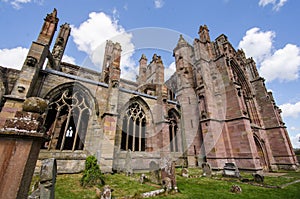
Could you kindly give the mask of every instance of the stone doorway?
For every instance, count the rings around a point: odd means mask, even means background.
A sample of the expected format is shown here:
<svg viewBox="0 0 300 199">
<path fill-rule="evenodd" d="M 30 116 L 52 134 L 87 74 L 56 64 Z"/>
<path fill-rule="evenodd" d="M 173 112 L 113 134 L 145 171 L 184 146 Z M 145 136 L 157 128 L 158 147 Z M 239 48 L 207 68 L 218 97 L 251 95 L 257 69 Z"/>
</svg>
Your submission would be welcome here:
<svg viewBox="0 0 300 199">
<path fill-rule="evenodd" d="M 263 142 L 261 142 L 259 138 L 255 136 L 254 135 L 254 140 L 256 145 L 258 156 L 259 156 L 260 164 L 264 171 L 269 171 L 269 162 L 268 162 L 266 150 Z"/>
</svg>

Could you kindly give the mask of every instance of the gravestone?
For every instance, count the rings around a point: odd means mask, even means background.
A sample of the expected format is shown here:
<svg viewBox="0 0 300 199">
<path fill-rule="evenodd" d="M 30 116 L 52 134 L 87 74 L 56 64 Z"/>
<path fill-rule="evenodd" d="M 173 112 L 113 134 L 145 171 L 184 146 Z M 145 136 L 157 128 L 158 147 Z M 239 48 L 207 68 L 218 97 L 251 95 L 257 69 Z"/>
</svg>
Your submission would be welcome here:
<svg viewBox="0 0 300 199">
<path fill-rule="evenodd" d="M 259 183 L 263 183 L 264 181 L 264 176 L 263 175 L 258 173 L 254 173 L 253 175 L 254 179 L 255 182 Z"/>
<path fill-rule="evenodd" d="M 40 182 L 37 190 L 36 190 L 27 198 L 30 199 L 54 199 L 55 197 L 55 187 L 57 172 L 57 167 L 56 160 L 53 158 L 48 158 L 50 159 L 46 159 L 42 160 L 42 164 L 40 172 Z"/>
<path fill-rule="evenodd" d="M 223 168 L 223 176 L 232 177 L 240 178 L 240 174 L 237 166 L 233 163 L 225 163 L 225 166 Z"/>
<path fill-rule="evenodd" d="M 125 172 L 127 176 L 131 175 L 133 173 L 132 162 L 131 150 L 128 150 L 126 156 L 125 162 L 125 166 L 124 169 L 125 167 Z"/>
<path fill-rule="evenodd" d="M 150 175 L 150 181 L 157 184 L 160 184 L 160 179 L 161 181 L 159 169 L 159 164 L 155 163 L 157 162 L 151 161 L 149 165 Z"/>
<path fill-rule="evenodd" d="M 189 172 L 187 168 L 183 168 L 181 171 L 181 176 L 184 177 L 188 178 L 189 176 Z"/>
<path fill-rule="evenodd" d="M 203 173 L 202 175 L 207 177 L 211 177 L 212 176 L 212 172 L 211 167 L 209 163 L 202 163 L 202 166 L 201 164 Z"/>
<path fill-rule="evenodd" d="M 162 177 L 163 181 L 167 181 L 168 179 L 166 178 L 169 178 L 171 182 L 171 189 L 175 189 L 173 190 L 177 191 L 176 177 L 175 172 L 175 162 L 170 159 L 171 158 L 163 157 L 161 161 L 161 179 Z M 166 183 L 167 182 L 162 182 L 162 184 Z"/>
<path fill-rule="evenodd" d="M 46 159 L 42 160 L 42 165 L 40 175 L 40 183 L 39 187 L 40 191 L 40 198 L 43 199 L 54 199 L 55 197 L 55 187 L 57 171 L 57 167 L 56 160 L 53 158 L 48 158 L 50 159 Z"/>
</svg>

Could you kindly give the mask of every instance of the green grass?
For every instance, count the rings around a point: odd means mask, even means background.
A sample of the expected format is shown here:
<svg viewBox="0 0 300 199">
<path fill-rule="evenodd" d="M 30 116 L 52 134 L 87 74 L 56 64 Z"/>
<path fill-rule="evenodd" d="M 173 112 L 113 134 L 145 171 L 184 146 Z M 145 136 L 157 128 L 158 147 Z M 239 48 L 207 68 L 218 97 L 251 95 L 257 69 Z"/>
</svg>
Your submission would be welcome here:
<svg viewBox="0 0 300 199">
<path fill-rule="evenodd" d="M 160 196 L 155 198 L 171 199 L 178 198 L 185 199 L 206 198 L 229 198 L 264 198 L 279 199 L 283 198 L 288 199 L 300 199 L 300 183 L 293 184 L 283 188 L 267 188 L 260 186 L 256 186 L 241 182 L 237 179 L 231 178 L 224 178 L 219 174 L 210 178 L 203 177 L 197 178 L 184 178 L 178 175 L 180 171 L 179 168 L 176 172 L 177 185 L 179 190 L 179 193 Z M 104 176 L 105 183 L 113 189 L 113 197 L 118 198 L 129 196 L 139 195 L 141 193 L 153 190 L 159 189 L 160 186 L 148 182 L 145 184 L 139 184 L 139 175 L 137 174 L 128 177 L 123 174 L 115 174 L 111 175 L 109 174 Z M 80 179 L 82 174 L 67 175 L 57 175 L 56 191 L 55 195 L 57 199 L 80 199 L 84 198 L 91 199 L 96 199 L 95 187 L 87 188 L 82 188 L 80 185 Z M 300 172 L 289 172 L 283 171 L 287 174 L 277 177 L 266 176 L 264 185 L 279 186 L 300 179 Z M 242 189 L 242 193 L 236 194 L 230 192 L 231 185 L 239 185 Z M 189 169 L 189 173 L 195 176 L 201 175 L 201 170 L 197 169 Z M 247 173 L 241 173 L 243 178 L 253 179 L 252 175 Z"/>
</svg>

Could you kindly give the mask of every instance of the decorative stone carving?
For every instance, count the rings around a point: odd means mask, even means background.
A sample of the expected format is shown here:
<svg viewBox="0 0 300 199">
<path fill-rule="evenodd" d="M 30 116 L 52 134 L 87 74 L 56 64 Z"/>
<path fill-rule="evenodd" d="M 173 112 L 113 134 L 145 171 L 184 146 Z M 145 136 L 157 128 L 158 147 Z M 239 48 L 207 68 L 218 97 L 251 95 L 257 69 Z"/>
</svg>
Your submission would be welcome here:
<svg viewBox="0 0 300 199">
<path fill-rule="evenodd" d="M 19 86 L 17 87 L 18 91 L 18 92 L 23 93 L 25 91 L 25 87 L 23 86 Z"/>
<path fill-rule="evenodd" d="M 37 63 L 37 59 L 31 56 L 28 56 L 26 61 L 26 65 L 30 66 L 31 67 L 35 67 L 36 63 Z"/>
</svg>

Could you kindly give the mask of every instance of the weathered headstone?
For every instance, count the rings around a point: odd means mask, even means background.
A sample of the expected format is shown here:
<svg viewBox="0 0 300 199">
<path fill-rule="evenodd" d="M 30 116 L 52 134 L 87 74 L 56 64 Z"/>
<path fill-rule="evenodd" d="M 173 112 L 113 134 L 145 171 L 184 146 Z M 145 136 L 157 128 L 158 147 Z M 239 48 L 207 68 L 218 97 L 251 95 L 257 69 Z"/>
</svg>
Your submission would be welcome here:
<svg viewBox="0 0 300 199">
<path fill-rule="evenodd" d="M 212 172 L 211 167 L 209 163 L 202 163 L 201 167 L 202 165 L 203 174 L 202 175 L 207 177 L 211 177 L 212 176 Z"/>
<path fill-rule="evenodd" d="M 233 163 L 225 163 L 225 165 L 223 169 L 223 176 L 234 177 L 239 178 L 240 176 L 240 174 L 237 166 Z"/>
<path fill-rule="evenodd" d="M 255 182 L 259 183 L 263 183 L 264 181 L 264 176 L 263 175 L 258 173 L 254 173 L 253 175 L 254 179 Z"/>
<path fill-rule="evenodd" d="M 150 181 L 157 184 L 160 184 L 160 174 L 159 169 L 160 171 L 159 166 L 159 164 L 155 163 L 157 162 L 151 161 L 149 165 L 150 174 L 149 178 L 150 176 Z"/>
<path fill-rule="evenodd" d="M 125 167 L 125 172 L 127 176 L 131 175 L 133 173 L 132 162 L 131 150 L 128 150 L 126 156 L 125 162 L 125 166 L 124 169 Z"/>
<path fill-rule="evenodd" d="M 187 168 L 183 168 L 181 171 L 181 176 L 184 177 L 188 178 L 189 176 L 189 172 Z"/>
<path fill-rule="evenodd" d="M 165 179 L 169 178 L 171 182 L 171 189 L 175 189 L 173 190 L 177 191 L 176 177 L 175 172 L 175 162 L 170 159 L 171 158 L 163 157 L 161 161 L 161 177 L 163 180 L 167 180 Z M 163 182 L 162 183 L 163 185 Z"/>
<path fill-rule="evenodd" d="M 55 187 L 57 171 L 57 166 L 56 161 L 54 158 L 50 158 L 48 159 L 42 160 L 42 165 L 40 175 L 40 187 L 39 185 L 40 193 L 40 198 L 43 199 L 54 199 L 55 197 Z"/>
</svg>

